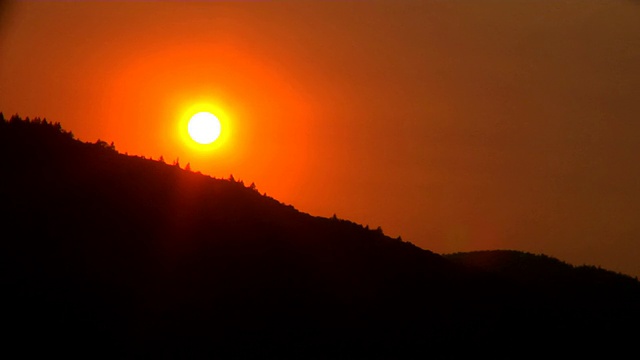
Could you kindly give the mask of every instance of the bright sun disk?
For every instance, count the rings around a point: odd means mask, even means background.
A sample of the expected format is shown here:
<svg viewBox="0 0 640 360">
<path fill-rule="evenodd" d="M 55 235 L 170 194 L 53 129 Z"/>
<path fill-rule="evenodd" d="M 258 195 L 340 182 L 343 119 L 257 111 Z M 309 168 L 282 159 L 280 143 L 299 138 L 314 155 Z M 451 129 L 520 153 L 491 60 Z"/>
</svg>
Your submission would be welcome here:
<svg viewBox="0 0 640 360">
<path fill-rule="evenodd" d="M 187 130 L 191 138 L 196 142 L 200 144 L 209 144 L 215 141 L 219 137 L 221 130 L 220 122 L 216 116 L 208 112 L 199 112 L 192 116 L 189 121 Z"/>
</svg>

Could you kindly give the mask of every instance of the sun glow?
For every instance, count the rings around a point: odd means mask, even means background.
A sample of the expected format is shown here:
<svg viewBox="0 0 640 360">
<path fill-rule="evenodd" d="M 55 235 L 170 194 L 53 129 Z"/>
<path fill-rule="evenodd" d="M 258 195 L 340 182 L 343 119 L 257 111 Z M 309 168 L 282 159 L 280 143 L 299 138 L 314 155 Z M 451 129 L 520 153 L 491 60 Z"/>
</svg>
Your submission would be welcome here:
<svg viewBox="0 0 640 360">
<path fill-rule="evenodd" d="M 234 128 L 230 122 L 230 114 L 221 107 L 207 101 L 193 103 L 189 106 L 182 107 L 183 110 L 178 114 L 177 129 L 178 139 L 182 146 L 186 146 L 190 150 L 192 155 L 199 154 L 205 156 L 210 156 L 214 154 L 221 155 L 222 148 L 227 152 L 229 145 L 229 138 Z"/>
<path fill-rule="evenodd" d="M 217 117 L 211 113 L 207 112 L 199 112 L 192 116 L 189 121 L 187 130 L 191 138 L 196 142 L 203 145 L 210 144 L 217 140 L 221 132 L 221 124 Z"/>
</svg>

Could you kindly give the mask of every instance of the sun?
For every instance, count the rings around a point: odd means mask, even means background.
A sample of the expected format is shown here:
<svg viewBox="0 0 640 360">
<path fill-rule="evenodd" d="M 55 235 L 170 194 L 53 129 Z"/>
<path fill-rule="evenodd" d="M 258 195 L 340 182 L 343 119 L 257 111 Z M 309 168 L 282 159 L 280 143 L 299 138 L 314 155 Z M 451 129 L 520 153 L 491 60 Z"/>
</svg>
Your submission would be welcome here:
<svg viewBox="0 0 640 360">
<path fill-rule="evenodd" d="M 175 127 L 168 128 L 167 136 L 179 142 L 181 147 L 186 147 L 189 151 L 190 155 L 207 157 L 227 154 L 233 147 L 233 143 L 232 139 L 236 128 L 233 113 L 229 112 L 228 108 L 209 100 L 202 100 L 194 102 L 193 99 L 187 99 L 182 106 L 175 107 L 180 111 L 175 113 L 176 120 Z"/>
<path fill-rule="evenodd" d="M 189 136 L 196 142 L 204 145 L 213 143 L 220 136 L 221 130 L 221 126 L 220 122 L 216 116 L 209 112 L 198 112 L 190 118 L 187 128 Z"/>
</svg>

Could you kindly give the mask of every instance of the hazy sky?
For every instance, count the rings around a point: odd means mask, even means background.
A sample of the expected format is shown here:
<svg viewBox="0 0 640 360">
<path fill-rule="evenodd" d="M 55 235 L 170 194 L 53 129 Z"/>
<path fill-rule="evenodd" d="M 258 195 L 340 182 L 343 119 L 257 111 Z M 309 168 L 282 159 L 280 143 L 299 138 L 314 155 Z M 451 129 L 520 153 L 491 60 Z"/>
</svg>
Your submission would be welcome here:
<svg viewBox="0 0 640 360">
<path fill-rule="evenodd" d="M 256 183 L 259 190 L 312 215 L 336 216 L 374 227 L 439 253 L 485 249 L 514 249 L 550 255 L 573 264 L 589 264 L 640 276 L 640 3 L 636 1 L 505 1 L 446 1 L 388 0 L 376 1 L 108 2 L 13 2 L 0 5 L 0 112 L 56 120 L 83 141 L 112 140 L 119 151 L 153 158 L 164 157 L 216 177 L 234 177 Z M 200 103 L 210 105 L 222 119 L 226 138 L 214 151 L 199 151 L 178 135 L 184 117 Z"/>
</svg>

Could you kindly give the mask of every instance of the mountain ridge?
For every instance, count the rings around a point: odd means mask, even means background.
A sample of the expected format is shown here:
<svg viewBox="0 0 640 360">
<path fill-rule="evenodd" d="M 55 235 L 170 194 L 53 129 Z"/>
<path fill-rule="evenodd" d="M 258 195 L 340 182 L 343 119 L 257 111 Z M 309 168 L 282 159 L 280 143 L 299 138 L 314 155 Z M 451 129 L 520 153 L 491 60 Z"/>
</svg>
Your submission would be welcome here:
<svg viewBox="0 0 640 360">
<path fill-rule="evenodd" d="M 72 348 L 64 338 L 76 336 L 97 349 L 139 357 L 163 354 L 170 357 L 284 354 L 295 355 L 402 357 L 424 352 L 427 345 L 434 352 L 462 343 L 481 350 L 497 338 L 526 346 L 535 338 L 544 338 L 544 348 L 553 344 L 572 344 L 595 338 L 608 345 L 623 343 L 634 334 L 622 328 L 639 319 L 640 284 L 633 278 L 598 268 L 573 276 L 581 271 L 556 259 L 518 252 L 495 252 L 440 255 L 347 220 L 312 216 L 264 195 L 238 181 L 216 179 L 155 160 L 121 154 L 103 140 L 94 144 L 80 142 L 58 125 L 37 119 L 26 121 L 16 116 L 7 121 L 0 115 L 0 153 L 5 160 L 0 193 L 3 201 L 2 284 L 8 290 L 7 309 L 19 309 L 8 320 L 16 344 L 28 340 L 49 341 L 63 352 Z M 564 281 L 550 281 L 563 271 L 569 274 Z M 551 274 L 536 278 L 542 268 Z M 24 323 L 40 326 L 35 332 Z"/>
</svg>

